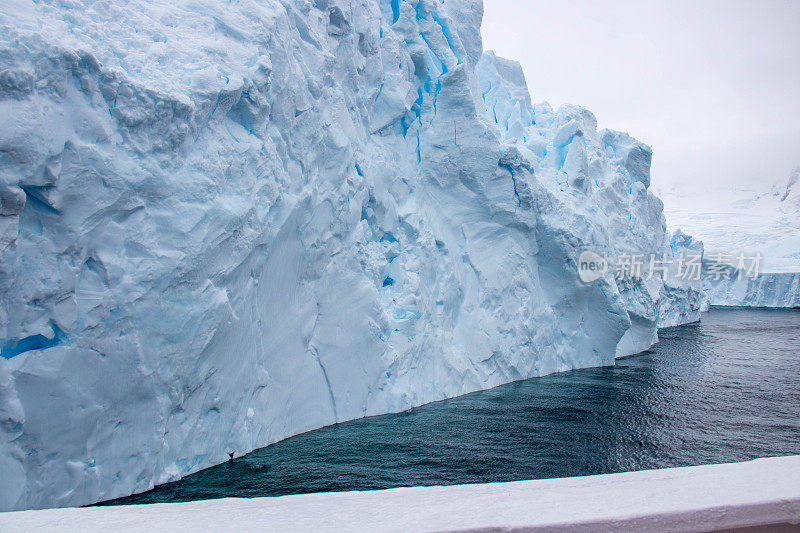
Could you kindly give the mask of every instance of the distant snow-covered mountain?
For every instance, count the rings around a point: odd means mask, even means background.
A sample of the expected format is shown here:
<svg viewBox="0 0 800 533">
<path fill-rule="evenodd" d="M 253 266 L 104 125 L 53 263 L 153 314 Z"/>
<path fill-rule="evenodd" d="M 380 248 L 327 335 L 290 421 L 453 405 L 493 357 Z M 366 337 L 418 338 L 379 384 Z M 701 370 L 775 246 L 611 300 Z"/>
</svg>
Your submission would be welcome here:
<svg viewBox="0 0 800 533">
<path fill-rule="evenodd" d="M 732 186 L 724 189 L 676 187 L 672 189 L 657 191 L 665 204 L 665 214 L 669 228 L 679 228 L 704 242 L 707 258 L 719 253 L 736 254 L 743 252 L 761 252 L 764 256 L 763 270 L 767 272 L 800 272 L 800 165 L 790 172 L 788 179 L 778 185 L 754 184 L 748 187 Z"/>
</svg>

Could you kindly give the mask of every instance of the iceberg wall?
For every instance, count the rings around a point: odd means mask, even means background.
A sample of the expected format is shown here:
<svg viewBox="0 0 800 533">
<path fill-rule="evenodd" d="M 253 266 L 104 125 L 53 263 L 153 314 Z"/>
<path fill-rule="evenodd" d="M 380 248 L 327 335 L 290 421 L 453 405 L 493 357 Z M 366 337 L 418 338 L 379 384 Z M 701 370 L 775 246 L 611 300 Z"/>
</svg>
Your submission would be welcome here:
<svg viewBox="0 0 800 533">
<path fill-rule="evenodd" d="M 727 271 L 725 278 L 715 279 L 706 279 L 703 284 L 704 290 L 708 296 L 710 304 L 716 306 L 746 307 L 783 308 L 800 308 L 800 273 L 762 273 L 755 277 L 748 277 L 731 266 Z"/>
<path fill-rule="evenodd" d="M 616 282 L 612 271 L 590 284 L 579 281 L 576 260 L 586 248 L 608 258 L 624 253 L 676 253 L 666 233 L 662 203 L 648 190 L 651 149 L 623 133 L 598 129 L 594 115 L 579 107 L 532 106 L 520 65 L 482 51 L 480 0 L 406 0 L 130 1 L 123 6 L 77 2 L 54 4 L 9 0 L 0 5 L 0 479 L 0 510 L 80 505 L 142 491 L 298 433 L 340 421 L 391 412 L 513 381 L 574 368 L 613 364 L 615 357 L 646 349 L 657 339 L 656 326 L 696 320 L 701 306 L 699 288 L 654 279 Z"/>
</svg>

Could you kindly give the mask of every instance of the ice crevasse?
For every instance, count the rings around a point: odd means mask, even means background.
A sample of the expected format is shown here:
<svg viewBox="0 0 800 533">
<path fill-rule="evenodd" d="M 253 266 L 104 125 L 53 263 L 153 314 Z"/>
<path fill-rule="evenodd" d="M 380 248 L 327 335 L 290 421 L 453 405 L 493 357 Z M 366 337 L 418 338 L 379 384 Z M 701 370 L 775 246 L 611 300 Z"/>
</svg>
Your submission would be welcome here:
<svg viewBox="0 0 800 533">
<path fill-rule="evenodd" d="M 525 378 L 576 368 L 613 364 L 615 357 L 647 349 L 657 338 L 656 327 L 697 320 L 703 303 L 701 288 L 690 283 L 665 284 L 660 278 L 617 283 L 611 271 L 592 283 L 582 283 L 575 272 L 578 255 L 588 248 L 607 258 L 623 253 L 675 254 L 699 244 L 686 237 L 668 238 L 660 200 L 648 191 L 651 149 L 624 133 L 598 129 L 594 115 L 581 107 L 532 105 L 520 65 L 482 50 L 480 0 L 335 0 L 59 2 L 6 0 L 0 6 L 0 478 L 0 510 L 86 504 L 145 490 L 289 436 L 339 421 L 392 412 Z"/>
</svg>

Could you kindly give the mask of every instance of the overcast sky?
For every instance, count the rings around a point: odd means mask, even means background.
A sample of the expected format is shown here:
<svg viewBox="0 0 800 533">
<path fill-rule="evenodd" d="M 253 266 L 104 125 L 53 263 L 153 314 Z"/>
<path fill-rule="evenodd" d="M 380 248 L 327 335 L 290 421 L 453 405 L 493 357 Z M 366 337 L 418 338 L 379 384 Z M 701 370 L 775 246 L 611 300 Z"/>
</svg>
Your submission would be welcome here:
<svg viewBox="0 0 800 533">
<path fill-rule="evenodd" d="M 733 182 L 737 188 L 757 180 L 769 183 L 786 182 L 792 168 L 800 164 L 800 1 L 604 1 L 484 0 L 485 12 L 483 27 L 484 48 L 521 62 L 534 102 L 549 101 L 555 108 L 564 103 L 579 104 L 595 112 L 600 126 L 626 131 L 654 147 L 653 186 L 657 191 L 685 185 L 718 188 Z"/>
</svg>

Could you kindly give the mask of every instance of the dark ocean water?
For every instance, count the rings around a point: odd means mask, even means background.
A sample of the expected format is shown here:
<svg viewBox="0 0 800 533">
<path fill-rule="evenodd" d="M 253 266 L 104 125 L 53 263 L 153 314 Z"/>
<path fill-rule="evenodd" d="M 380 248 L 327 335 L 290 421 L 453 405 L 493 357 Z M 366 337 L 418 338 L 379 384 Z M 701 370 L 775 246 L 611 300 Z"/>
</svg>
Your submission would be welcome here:
<svg viewBox="0 0 800 533">
<path fill-rule="evenodd" d="M 402 486 L 490 482 L 586 475 L 645 469 L 741 461 L 766 456 L 800 454 L 800 311 L 714 310 L 703 316 L 702 323 L 661 330 L 661 342 L 649 352 L 620 360 L 615 367 L 579 370 L 515 383 L 418 408 L 407 412 L 353 421 L 302 434 L 148 492 L 105 503 L 109 504 L 169 502 L 211 498 L 272 496 L 313 492 L 376 489 Z"/>
</svg>

